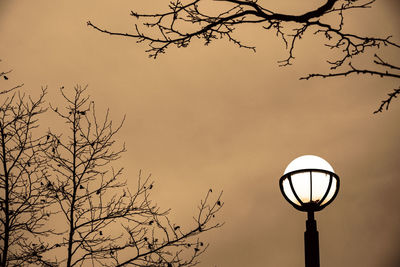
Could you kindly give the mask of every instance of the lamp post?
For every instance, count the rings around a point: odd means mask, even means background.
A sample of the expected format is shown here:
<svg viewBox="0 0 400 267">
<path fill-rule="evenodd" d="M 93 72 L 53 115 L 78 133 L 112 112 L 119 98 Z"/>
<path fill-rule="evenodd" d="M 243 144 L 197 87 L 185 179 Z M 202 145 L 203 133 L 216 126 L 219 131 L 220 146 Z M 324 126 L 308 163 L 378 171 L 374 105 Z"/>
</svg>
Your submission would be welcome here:
<svg viewBox="0 0 400 267">
<path fill-rule="evenodd" d="M 334 200 L 338 192 L 340 183 L 339 176 L 335 174 L 331 165 L 326 161 L 319 157 L 311 155 L 306 155 L 297 158 L 290 163 L 285 170 L 284 174 L 279 181 L 281 191 L 286 200 L 296 209 L 307 213 L 306 230 L 304 234 L 305 254 L 305 267 L 319 267 L 319 246 L 317 226 L 314 217 L 314 212 L 322 210 Z"/>
</svg>

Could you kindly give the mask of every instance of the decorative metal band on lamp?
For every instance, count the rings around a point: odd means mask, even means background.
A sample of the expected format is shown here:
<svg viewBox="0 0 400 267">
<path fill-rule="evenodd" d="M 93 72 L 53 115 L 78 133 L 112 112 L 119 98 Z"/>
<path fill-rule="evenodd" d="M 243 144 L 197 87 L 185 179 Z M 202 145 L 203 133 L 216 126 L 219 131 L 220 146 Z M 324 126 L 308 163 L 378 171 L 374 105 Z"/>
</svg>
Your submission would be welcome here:
<svg viewBox="0 0 400 267">
<path fill-rule="evenodd" d="M 301 211 L 320 211 L 334 200 L 339 190 L 340 182 L 338 175 L 335 174 L 331 165 L 323 159 L 319 157 L 311 155 L 306 155 L 297 158 L 289 164 L 279 182 L 281 191 L 286 200 L 295 208 Z"/>
</svg>

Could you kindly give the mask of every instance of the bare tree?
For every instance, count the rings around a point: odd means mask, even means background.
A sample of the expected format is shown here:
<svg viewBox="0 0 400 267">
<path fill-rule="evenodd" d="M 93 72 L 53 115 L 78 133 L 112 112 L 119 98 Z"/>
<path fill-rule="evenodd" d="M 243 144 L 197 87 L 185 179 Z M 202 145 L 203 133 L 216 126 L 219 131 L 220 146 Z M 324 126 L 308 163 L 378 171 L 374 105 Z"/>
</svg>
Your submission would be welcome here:
<svg viewBox="0 0 400 267">
<path fill-rule="evenodd" d="M 51 149 L 44 151 L 49 159 L 48 168 L 51 173 L 47 182 L 47 186 L 56 202 L 64 223 L 60 224 L 64 227 L 62 233 L 51 247 L 52 251 L 48 255 L 51 261 L 68 266 L 122 266 L 126 265 L 143 266 L 193 266 L 196 262 L 196 258 L 203 253 L 207 246 L 197 239 L 193 240 L 200 233 L 220 226 L 220 224 L 211 224 L 211 221 L 222 206 L 220 194 L 211 206 L 208 200 L 209 194 L 201 204 L 195 226 L 185 231 L 182 227 L 171 223 L 168 217 L 168 210 L 162 210 L 150 201 L 149 196 L 154 184 L 149 177 L 144 178 L 139 173 L 137 188 L 132 193 L 122 176 L 123 168 L 115 169 L 110 165 L 118 160 L 125 151 L 125 145 L 116 148 L 116 135 L 122 127 L 123 121 L 115 126 L 109 118 L 109 111 L 105 112 L 103 119 L 99 119 L 94 103 L 85 93 L 86 87 L 76 86 L 71 97 L 61 87 L 61 93 L 67 104 L 66 108 L 50 107 L 67 126 L 68 130 L 57 133 L 50 130 L 48 134 L 52 142 Z"/>
<path fill-rule="evenodd" d="M 277 37 L 282 39 L 285 46 L 288 51 L 288 57 L 278 62 L 282 66 L 291 65 L 294 59 L 296 45 L 309 31 L 325 39 L 324 45 L 337 51 L 337 58 L 327 61 L 330 66 L 331 72 L 326 74 L 311 74 L 300 79 L 309 79 L 315 77 L 328 77 L 345 76 L 353 74 L 368 74 L 382 77 L 400 79 L 400 66 L 385 61 L 376 54 L 374 60 L 375 66 L 366 69 L 357 67 L 353 61 L 357 57 L 372 49 L 379 49 L 384 46 L 399 49 L 400 45 L 392 40 L 391 36 L 381 37 L 363 36 L 359 34 L 345 31 L 345 19 L 353 10 L 371 8 L 375 0 L 329 0 L 314 9 L 299 15 L 286 14 L 273 11 L 268 5 L 268 1 L 262 5 L 256 0 L 190 0 L 186 1 L 174 0 L 168 4 L 169 11 L 165 12 L 149 14 L 141 14 L 131 10 L 130 15 L 138 19 L 140 23 L 134 25 L 134 32 L 128 33 L 109 30 L 96 25 L 88 20 L 87 25 L 98 31 L 108 34 L 136 39 L 139 42 L 147 43 L 149 56 L 155 58 L 171 46 L 186 47 L 195 39 L 203 40 L 205 45 L 217 39 L 227 39 L 241 48 L 246 48 L 255 51 L 255 47 L 244 43 L 234 34 L 237 27 L 244 24 L 254 24 L 259 25 L 267 31 L 274 31 Z M 397 88 L 383 101 L 376 112 L 381 112 L 384 108 L 388 109 L 390 103 L 400 92 L 400 88 Z M 226 4 L 217 12 L 209 6 L 214 3 Z"/>
<path fill-rule="evenodd" d="M 48 246 L 43 239 L 53 232 L 45 226 L 52 212 L 46 210 L 51 203 L 44 187 L 46 157 L 40 152 L 46 149 L 48 137 L 34 135 L 38 127 L 38 117 L 45 112 L 43 104 L 47 89 L 43 89 L 37 100 L 17 91 L 11 94 L 9 90 L 3 90 L 5 96 L 0 103 L 0 230 L 0 238 L 1 266 L 25 266 L 35 263 L 45 265 L 49 263 L 42 259 L 42 254 L 47 250 Z M 0 74 L 4 77 L 8 72 Z M 16 89 L 20 86 L 15 86 L 12 90 Z"/>
</svg>

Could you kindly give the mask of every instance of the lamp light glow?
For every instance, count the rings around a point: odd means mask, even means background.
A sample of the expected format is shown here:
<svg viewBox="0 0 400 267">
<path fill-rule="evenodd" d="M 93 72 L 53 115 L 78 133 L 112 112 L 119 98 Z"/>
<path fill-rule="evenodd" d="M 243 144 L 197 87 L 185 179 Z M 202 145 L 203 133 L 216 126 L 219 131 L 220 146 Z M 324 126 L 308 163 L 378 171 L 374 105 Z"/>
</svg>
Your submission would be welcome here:
<svg viewBox="0 0 400 267">
<path fill-rule="evenodd" d="M 284 174 L 298 170 L 303 169 L 318 169 L 330 171 L 330 172 L 334 172 L 333 167 L 325 160 L 320 157 L 312 155 L 305 155 L 297 158 L 290 162 L 286 169 L 285 168 Z"/>
</svg>

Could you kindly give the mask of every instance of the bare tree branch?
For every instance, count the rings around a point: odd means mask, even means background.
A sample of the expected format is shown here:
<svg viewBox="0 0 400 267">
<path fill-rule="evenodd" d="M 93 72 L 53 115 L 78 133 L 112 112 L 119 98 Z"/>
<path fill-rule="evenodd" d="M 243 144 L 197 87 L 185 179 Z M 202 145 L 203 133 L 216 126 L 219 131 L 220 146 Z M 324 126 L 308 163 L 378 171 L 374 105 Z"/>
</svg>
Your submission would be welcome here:
<svg viewBox="0 0 400 267">
<path fill-rule="evenodd" d="M 5 94 L 18 89 L 22 87 L 23 85 L 24 84 L 21 84 L 17 85 L 8 86 L 4 89 L 0 89 L 0 95 Z M 10 80 L 9 79 L 8 73 L 9 75 L 12 71 L 13 70 L 9 70 L 7 71 L 1 71 L 0 74 L 0 80 L 2 79 L 6 81 Z M 2 62 L 1 58 L 0 61 L 1 62 Z"/>
<path fill-rule="evenodd" d="M 391 78 L 400 79 L 400 73 L 398 73 L 400 67 L 391 64 L 381 59 L 378 55 L 374 55 L 375 58 L 373 62 L 379 67 L 383 68 L 383 70 L 363 69 L 359 69 L 355 67 L 350 63 L 349 64 L 350 69 L 344 72 L 330 73 L 323 74 L 319 73 L 309 74 L 308 76 L 300 78 L 301 79 L 307 80 L 314 77 L 327 78 L 333 77 L 344 76 L 355 74 L 368 74 L 372 76 L 378 76 L 381 78 Z M 382 102 L 378 109 L 374 111 L 374 114 L 381 112 L 384 110 L 388 110 L 390 104 L 393 99 L 396 98 L 399 93 L 399 89 L 394 89 L 394 91 L 388 94 L 388 98 L 382 101 Z M 392 72 L 389 71 L 392 70 Z"/>
<path fill-rule="evenodd" d="M 218 195 L 216 199 L 210 203 L 209 197 L 213 191 L 210 189 L 207 193 L 205 199 L 201 201 L 198 210 L 198 215 L 194 218 L 194 225 L 187 229 L 171 222 L 168 217 L 168 213 L 158 215 L 152 211 L 150 216 L 144 221 L 137 221 L 124 227 L 129 234 L 129 238 L 125 244 L 116 250 L 129 251 L 129 255 L 134 255 L 127 260 L 120 262 L 115 258 L 117 266 L 133 265 L 138 266 L 194 266 L 199 263 L 198 257 L 204 253 L 209 246 L 197 237 L 202 233 L 217 228 L 221 227 L 224 223 L 211 223 L 223 205 L 221 201 L 222 192 Z"/>
<path fill-rule="evenodd" d="M 389 108 L 389 106 L 392 100 L 397 97 L 400 93 L 400 88 L 396 89 L 394 89 L 393 92 L 388 94 L 389 97 L 382 101 L 380 106 L 379 107 L 374 113 L 378 113 L 383 111 L 384 107 L 387 111 Z"/>
<path fill-rule="evenodd" d="M 248 24 L 257 24 L 267 31 L 274 31 L 277 37 L 282 39 L 288 52 L 288 56 L 278 62 L 280 66 L 290 65 L 294 62 L 296 44 L 309 32 L 322 37 L 326 46 L 337 52 L 337 58 L 327 61 L 332 72 L 328 74 L 311 74 L 303 79 L 318 77 L 329 77 L 346 76 L 353 73 L 378 75 L 382 77 L 399 78 L 399 73 L 359 68 L 353 67 L 352 62 L 357 56 L 363 55 L 367 51 L 377 50 L 386 47 L 399 50 L 400 45 L 392 40 L 392 36 L 380 37 L 365 36 L 345 31 L 345 19 L 352 10 L 359 9 L 370 9 L 376 0 L 327 0 L 318 7 L 303 14 L 295 15 L 276 12 L 269 8 L 267 3 L 260 5 L 257 0 L 190 0 L 186 1 L 174 0 L 168 4 L 169 11 L 161 13 L 143 14 L 131 10 L 131 15 L 140 22 L 134 25 L 132 33 L 109 30 L 91 22 L 87 22 L 88 26 L 100 32 L 116 36 L 121 36 L 134 39 L 139 43 L 145 43 L 150 47 L 146 50 L 151 58 L 155 58 L 166 51 L 170 46 L 187 47 L 195 39 L 200 39 L 207 45 L 216 39 L 226 39 L 232 42 L 240 48 L 247 48 L 255 51 L 255 46 L 243 44 L 235 35 L 236 28 L 241 25 Z M 379 65 L 396 71 L 400 70 L 393 63 L 385 62 L 376 56 L 374 62 Z M 217 7 L 210 12 L 210 7 L 213 3 Z M 342 71 L 346 66 L 350 66 L 350 70 Z M 213 15 L 216 11 L 218 15 Z"/>
</svg>

